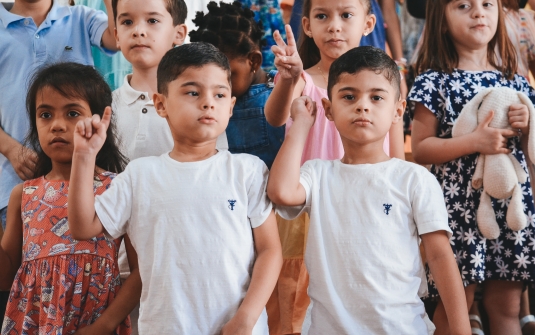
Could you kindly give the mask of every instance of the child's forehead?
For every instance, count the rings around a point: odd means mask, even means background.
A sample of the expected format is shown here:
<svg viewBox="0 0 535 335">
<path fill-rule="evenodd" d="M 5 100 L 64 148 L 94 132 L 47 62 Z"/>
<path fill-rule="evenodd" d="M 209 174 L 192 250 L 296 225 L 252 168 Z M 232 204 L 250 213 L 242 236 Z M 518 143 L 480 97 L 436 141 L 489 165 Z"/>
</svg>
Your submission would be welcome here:
<svg viewBox="0 0 535 335">
<path fill-rule="evenodd" d="M 393 85 L 393 81 L 388 80 L 383 72 L 384 71 L 375 71 L 367 69 L 363 69 L 355 73 L 351 73 L 345 72 L 340 74 L 336 83 L 332 88 L 340 89 L 343 87 L 351 88 L 358 91 L 366 90 L 372 87 L 378 86 L 384 88 L 388 87 L 389 88 L 394 89 Z"/>
<path fill-rule="evenodd" d="M 165 15 L 168 14 L 170 15 L 167 8 L 167 0 L 118 0 L 117 5 L 117 14 L 119 15 L 126 11 L 130 14 L 150 14 L 157 13 Z"/>
<path fill-rule="evenodd" d="M 181 72 L 172 82 L 185 82 L 193 80 L 197 82 L 202 82 L 203 86 L 219 86 L 221 85 L 230 86 L 230 83 L 228 79 L 228 71 L 214 64 L 206 64 L 201 66 L 192 66 L 188 67 Z"/>
</svg>

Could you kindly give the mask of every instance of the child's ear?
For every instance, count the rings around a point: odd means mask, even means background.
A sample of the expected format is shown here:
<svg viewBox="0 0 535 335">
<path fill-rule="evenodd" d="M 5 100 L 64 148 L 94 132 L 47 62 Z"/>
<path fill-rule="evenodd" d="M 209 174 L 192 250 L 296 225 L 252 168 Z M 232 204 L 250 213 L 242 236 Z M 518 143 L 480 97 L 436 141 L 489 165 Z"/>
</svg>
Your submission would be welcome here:
<svg viewBox="0 0 535 335">
<path fill-rule="evenodd" d="M 173 41 L 173 44 L 176 45 L 182 45 L 184 42 L 187 36 L 187 26 L 184 24 L 180 24 L 176 26 L 175 27 L 175 37 Z"/>
<path fill-rule="evenodd" d="M 302 25 L 303 33 L 305 33 L 308 37 L 313 38 L 312 33 L 310 27 L 310 20 L 308 17 L 304 16 L 302 18 Z"/>
<path fill-rule="evenodd" d="M 397 123 L 401 120 L 403 119 L 403 115 L 405 111 L 406 105 L 406 100 L 404 99 L 400 99 L 396 104 L 396 108 L 394 117 L 393 122 L 393 124 Z"/>
<path fill-rule="evenodd" d="M 263 61 L 262 54 L 259 50 L 257 50 L 250 52 L 248 55 L 248 59 L 251 63 L 251 67 L 255 72 L 259 70 L 261 66 Z"/>
<path fill-rule="evenodd" d="M 233 109 L 235 105 L 236 101 L 236 97 L 232 96 L 231 101 L 230 116 L 228 117 L 232 117 L 233 113 Z"/>
<path fill-rule="evenodd" d="M 331 108 L 332 104 L 331 101 L 325 98 L 322 98 L 322 104 L 324 108 L 326 117 L 329 121 L 333 121 L 332 113 L 332 109 Z"/>
<path fill-rule="evenodd" d="M 367 15 L 365 22 L 364 34 L 365 36 L 372 32 L 374 29 L 376 22 L 376 17 L 374 14 L 371 14 Z"/>
<path fill-rule="evenodd" d="M 120 51 L 120 43 L 118 35 L 117 30 L 118 29 L 114 28 L 114 35 L 116 42 L 117 47 Z"/>
<path fill-rule="evenodd" d="M 157 93 L 153 93 L 153 98 L 154 106 L 158 115 L 163 118 L 167 118 L 167 113 L 166 109 L 165 98 L 166 98 L 164 94 Z"/>
</svg>

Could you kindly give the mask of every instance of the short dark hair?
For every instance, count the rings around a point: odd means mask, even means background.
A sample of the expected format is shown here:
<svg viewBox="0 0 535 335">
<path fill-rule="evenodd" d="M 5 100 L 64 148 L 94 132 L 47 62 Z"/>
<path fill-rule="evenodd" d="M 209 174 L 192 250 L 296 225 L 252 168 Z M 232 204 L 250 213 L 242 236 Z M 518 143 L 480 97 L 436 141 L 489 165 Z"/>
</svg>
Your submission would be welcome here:
<svg viewBox="0 0 535 335">
<path fill-rule="evenodd" d="M 231 4 L 220 2 L 219 6 L 216 2 L 212 1 L 207 6 L 208 12 L 205 14 L 199 11 L 193 21 L 199 29 L 189 32 L 191 42 L 207 42 L 212 44 L 218 48 L 227 55 L 234 57 L 239 57 L 246 56 L 251 52 L 255 50 L 259 50 L 265 45 L 264 32 L 261 21 L 255 22 L 255 13 L 237 1 L 235 1 Z"/>
<path fill-rule="evenodd" d="M 354 48 L 348 51 L 333 62 L 329 70 L 328 85 L 327 89 L 329 99 L 331 99 L 331 91 L 334 85 L 337 84 L 340 76 L 345 73 L 354 74 L 363 70 L 368 70 L 384 76 L 396 90 L 399 98 L 400 88 L 400 73 L 397 64 L 382 50 L 378 48 L 370 46 L 363 46 Z"/>
<path fill-rule="evenodd" d="M 108 85 L 94 67 L 75 63 L 67 62 L 50 65 L 37 72 L 33 77 L 27 94 L 26 103 L 30 126 L 24 143 L 26 147 L 30 148 L 37 153 L 37 161 L 34 175 L 34 179 L 50 172 L 52 168 L 52 161 L 42 150 L 39 140 L 36 121 L 37 115 L 37 97 L 44 88 L 50 88 L 67 98 L 78 98 L 87 102 L 93 115 L 103 116 L 105 108 L 112 105 L 112 93 Z M 126 165 L 127 160 L 119 150 L 115 118 L 112 114 L 112 121 L 107 129 L 106 138 L 103 146 L 99 151 L 96 158 L 96 166 L 111 172 L 121 173 Z"/>
<path fill-rule="evenodd" d="M 230 86 L 231 82 L 231 72 L 229 62 L 226 56 L 214 46 L 212 44 L 201 42 L 195 42 L 175 47 L 168 51 L 164 56 L 159 64 L 157 72 L 157 87 L 158 93 L 166 95 L 168 91 L 168 84 L 176 79 L 187 69 L 191 67 L 199 68 L 205 65 L 213 64 L 219 67 L 223 70 L 227 72 L 227 78 Z"/>
<path fill-rule="evenodd" d="M 176 26 L 180 24 L 184 24 L 187 16 L 187 6 L 183 0 L 161 0 L 165 2 L 165 6 L 167 10 L 170 14 L 173 20 L 173 25 Z M 115 22 L 117 19 L 117 7 L 119 0 L 112 0 L 112 8 Z"/>
</svg>

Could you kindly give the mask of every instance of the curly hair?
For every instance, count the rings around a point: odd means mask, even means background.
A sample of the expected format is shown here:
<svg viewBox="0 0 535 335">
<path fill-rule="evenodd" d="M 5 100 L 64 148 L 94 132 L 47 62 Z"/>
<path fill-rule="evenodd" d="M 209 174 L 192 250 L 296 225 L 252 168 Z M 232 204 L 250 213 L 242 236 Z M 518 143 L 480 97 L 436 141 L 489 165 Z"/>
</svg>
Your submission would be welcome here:
<svg viewBox="0 0 535 335">
<path fill-rule="evenodd" d="M 212 44 L 225 54 L 232 57 L 237 57 L 246 56 L 251 52 L 259 49 L 266 44 L 262 23 L 255 21 L 255 13 L 246 7 L 242 7 L 241 3 L 236 1 L 231 4 L 220 2 L 219 6 L 215 1 L 211 1 L 207 6 L 208 12 L 205 14 L 199 11 L 193 21 L 199 29 L 191 31 L 189 35 L 192 42 L 204 42 Z"/>
</svg>

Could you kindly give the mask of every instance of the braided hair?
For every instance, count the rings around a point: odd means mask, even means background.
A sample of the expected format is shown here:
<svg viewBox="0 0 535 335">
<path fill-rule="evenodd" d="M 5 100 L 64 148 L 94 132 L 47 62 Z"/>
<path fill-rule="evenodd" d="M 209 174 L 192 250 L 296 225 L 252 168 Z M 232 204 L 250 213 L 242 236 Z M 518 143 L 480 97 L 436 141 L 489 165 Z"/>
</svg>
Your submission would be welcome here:
<svg viewBox="0 0 535 335">
<path fill-rule="evenodd" d="M 253 11 L 246 7 L 242 7 L 241 2 L 235 1 L 231 4 L 220 2 L 219 6 L 215 1 L 211 1 L 207 6 L 208 12 L 205 14 L 199 11 L 193 21 L 198 28 L 189 33 L 191 42 L 206 42 L 212 44 L 229 57 L 242 57 L 247 56 L 250 52 L 261 49 L 265 44 L 264 33 L 262 23 L 255 21 Z"/>
</svg>

